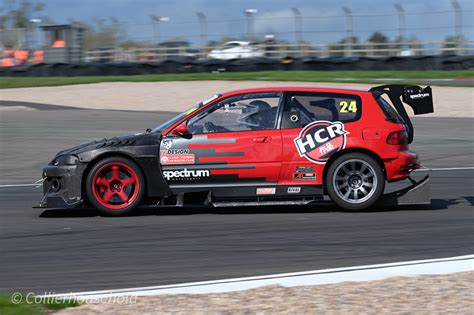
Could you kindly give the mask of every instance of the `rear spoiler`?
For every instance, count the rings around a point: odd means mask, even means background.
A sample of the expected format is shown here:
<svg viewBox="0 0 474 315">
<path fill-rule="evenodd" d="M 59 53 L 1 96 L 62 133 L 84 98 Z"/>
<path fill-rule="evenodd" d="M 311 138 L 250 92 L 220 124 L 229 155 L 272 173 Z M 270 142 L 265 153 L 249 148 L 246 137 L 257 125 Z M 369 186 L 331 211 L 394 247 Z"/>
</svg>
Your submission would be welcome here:
<svg viewBox="0 0 474 315">
<path fill-rule="evenodd" d="M 408 139 L 410 144 L 413 141 L 414 129 L 410 119 L 403 104 L 403 103 L 407 104 L 412 108 L 415 115 L 433 113 L 434 111 L 432 96 L 432 91 L 430 86 L 423 88 L 419 86 L 405 85 L 397 85 L 383 85 L 374 87 L 369 90 L 376 98 L 383 94 L 387 94 L 394 107 L 403 119 L 408 129 Z"/>
</svg>

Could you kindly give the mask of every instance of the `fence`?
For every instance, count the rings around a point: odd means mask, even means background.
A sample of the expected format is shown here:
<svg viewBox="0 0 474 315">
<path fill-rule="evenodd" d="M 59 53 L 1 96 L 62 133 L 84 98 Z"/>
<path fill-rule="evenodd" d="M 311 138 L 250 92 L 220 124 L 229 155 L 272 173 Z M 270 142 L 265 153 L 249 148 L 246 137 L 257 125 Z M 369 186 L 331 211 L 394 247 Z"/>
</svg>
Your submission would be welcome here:
<svg viewBox="0 0 474 315">
<path fill-rule="evenodd" d="M 465 55 L 474 55 L 474 41 L 465 41 L 463 42 L 407 42 L 385 43 L 344 43 L 315 45 L 301 44 L 258 44 L 240 47 L 240 50 L 224 49 L 219 50 L 219 47 L 207 47 L 194 49 L 187 46 L 167 48 L 166 47 L 154 48 L 119 49 L 105 49 L 86 51 L 85 56 L 85 62 L 157 62 L 178 57 L 191 57 L 199 59 L 221 59 L 225 60 L 258 57 L 263 57 L 279 59 L 290 57 L 296 58 L 305 57 L 325 58 L 332 57 L 366 57 L 371 58 L 397 56 Z"/>
<path fill-rule="evenodd" d="M 23 48 L 27 46 L 27 32 L 25 28 L 17 28 L 15 29 L 0 29 L 0 48 L 5 47 L 15 47 L 15 48 L 19 47 Z"/>
<path fill-rule="evenodd" d="M 279 59 L 260 57 L 243 59 L 223 60 L 208 59 L 202 60 L 191 57 L 172 58 L 159 62 L 120 62 L 69 64 L 64 63 L 48 64 L 39 64 L 27 66 L 5 67 L 0 67 L 0 77 L 5 76 L 95 76 L 118 75 L 133 75 L 175 73 L 224 72 L 292 70 L 322 70 L 326 71 L 337 70 L 353 71 L 362 70 L 414 70 L 418 71 L 433 70 L 465 70 L 474 68 L 474 56 L 421 56 L 376 58 L 360 57 L 336 57 L 320 58 L 312 57 Z"/>
</svg>

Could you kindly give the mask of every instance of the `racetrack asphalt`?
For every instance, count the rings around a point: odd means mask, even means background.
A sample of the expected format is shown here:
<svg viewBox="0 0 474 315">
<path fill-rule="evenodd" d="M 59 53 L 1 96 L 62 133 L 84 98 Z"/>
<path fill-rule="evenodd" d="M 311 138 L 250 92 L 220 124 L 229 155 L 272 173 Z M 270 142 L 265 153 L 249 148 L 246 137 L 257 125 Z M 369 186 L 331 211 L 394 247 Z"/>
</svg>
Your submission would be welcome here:
<svg viewBox="0 0 474 315">
<path fill-rule="evenodd" d="M 101 217 L 95 210 L 55 210 L 31 209 L 41 199 L 41 191 L 32 187 L 0 188 L 0 292 L 25 291 L 63 293 L 73 291 L 126 288 L 279 273 L 443 257 L 474 253 L 474 170 L 452 170 L 432 172 L 432 207 L 407 206 L 403 207 L 378 207 L 374 211 L 359 213 L 342 213 L 330 204 L 301 207 L 227 208 L 181 208 L 141 209 L 133 215 L 120 218 Z M 142 131 L 159 124 L 172 114 L 50 108 L 44 111 L 41 107 L 31 111 L 1 111 L 0 171 L 2 175 L 1 184 L 30 183 L 40 177 L 41 169 L 57 151 L 91 139 Z M 418 118 L 414 120 L 417 134 L 412 148 L 420 153 L 421 159 L 429 167 L 460 167 L 473 166 L 473 120 L 458 118 Z"/>
</svg>

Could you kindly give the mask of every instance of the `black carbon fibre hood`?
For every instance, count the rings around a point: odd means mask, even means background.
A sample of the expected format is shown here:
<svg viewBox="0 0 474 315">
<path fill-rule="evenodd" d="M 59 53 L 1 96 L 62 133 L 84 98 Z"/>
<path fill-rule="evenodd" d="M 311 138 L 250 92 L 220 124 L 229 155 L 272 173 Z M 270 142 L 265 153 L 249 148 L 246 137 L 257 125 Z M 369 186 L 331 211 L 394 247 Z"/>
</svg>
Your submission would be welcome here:
<svg viewBox="0 0 474 315">
<path fill-rule="evenodd" d="M 100 150 L 101 151 L 108 150 L 112 151 L 116 148 L 136 146 L 140 146 L 153 145 L 159 144 L 160 138 L 161 140 L 161 135 L 156 133 L 142 133 L 138 134 L 128 135 L 118 137 L 106 138 L 85 143 L 61 151 L 56 154 L 56 157 L 63 155 L 70 155 L 68 154 L 80 155 L 87 152 Z"/>
</svg>

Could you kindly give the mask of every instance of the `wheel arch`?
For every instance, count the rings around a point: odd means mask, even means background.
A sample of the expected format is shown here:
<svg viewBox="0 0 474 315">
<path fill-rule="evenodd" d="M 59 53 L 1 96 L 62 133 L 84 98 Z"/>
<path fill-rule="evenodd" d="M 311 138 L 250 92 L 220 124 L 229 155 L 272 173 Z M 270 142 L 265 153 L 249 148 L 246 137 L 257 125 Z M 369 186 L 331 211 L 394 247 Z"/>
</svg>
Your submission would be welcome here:
<svg viewBox="0 0 474 315">
<path fill-rule="evenodd" d="M 354 153 L 360 153 L 365 154 L 375 159 L 381 168 L 385 179 L 385 181 L 387 177 L 386 172 L 385 165 L 382 158 L 374 152 L 370 150 L 363 148 L 348 148 L 337 152 L 330 157 L 328 161 L 325 165 L 323 170 L 322 183 L 323 189 L 325 194 L 327 193 L 326 190 L 326 185 L 325 185 L 327 173 L 331 164 L 334 163 L 335 160 L 341 156 L 345 154 Z"/>
</svg>

